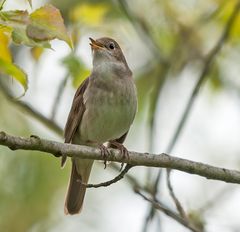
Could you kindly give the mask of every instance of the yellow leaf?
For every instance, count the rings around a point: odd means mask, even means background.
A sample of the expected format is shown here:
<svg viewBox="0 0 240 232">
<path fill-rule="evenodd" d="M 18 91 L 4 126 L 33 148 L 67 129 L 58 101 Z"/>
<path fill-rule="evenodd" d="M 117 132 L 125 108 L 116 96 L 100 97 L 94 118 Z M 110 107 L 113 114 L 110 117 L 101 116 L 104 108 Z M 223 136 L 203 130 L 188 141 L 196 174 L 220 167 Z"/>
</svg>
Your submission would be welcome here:
<svg viewBox="0 0 240 232">
<path fill-rule="evenodd" d="M 51 48 L 51 46 L 49 42 L 47 41 L 37 41 L 33 40 L 27 36 L 26 32 L 26 28 L 22 27 L 17 27 L 13 29 L 12 34 L 12 40 L 15 44 L 20 45 L 24 45 L 32 47 L 36 47 Z"/>
<path fill-rule="evenodd" d="M 105 15 L 108 9 L 108 8 L 106 5 L 102 4 L 96 4 L 92 5 L 88 4 L 79 4 L 81 5 L 76 6 L 70 14 L 70 19 L 74 22 L 80 22 L 84 23 L 88 25 L 96 26 L 98 25 L 102 22 Z"/>
<path fill-rule="evenodd" d="M 32 48 L 31 49 L 31 54 L 35 61 L 38 61 L 42 54 L 44 50 L 44 48 L 42 47 L 34 47 Z"/>
<path fill-rule="evenodd" d="M 5 60 L 0 58 L 0 73 L 11 76 L 16 80 L 22 85 L 24 89 L 24 93 L 25 93 L 28 87 L 28 81 L 26 73 L 19 67 L 15 64 L 11 63 L 13 62 L 7 61 Z"/>
<path fill-rule="evenodd" d="M 68 34 L 65 26 L 64 23 L 63 19 L 59 10 L 53 6 L 49 4 L 47 4 L 30 14 L 30 21 L 28 25 L 26 30 L 28 37 L 36 41 L 46 41 L 51 40 L 57 38 L 61 40 L 63 40 L 68 43 L 68 44 L 71 48 L 73 47 L 71 39 Z"/>
<path fill-rule="evenodd" d="M 236 5 L 237 1 L 238 0 L 228 0 L 227 2 L 221 3 L 225 5 L 224 6 L 220 14 L 219 13 L 219 18 L 220 22 L 225 24 L 228 20 L 232 13 Z M 236 18 L 234 23 L 231 29 L 230 36 L 231 34 L 231 38 L 236 39 L 240 39 L 240 16 L 239 14 Z"/>
<path fill-rule="evenodd" d="M 9 31 L 8 31 L 3 27 L 1 28 L 0 29 L 0 59 L 2 59 L 6 61 L 11 62 L 12 58 L 11 59 L 11 55 L 8 45 L 9 47 L 10 36 Z"/>
</svg>

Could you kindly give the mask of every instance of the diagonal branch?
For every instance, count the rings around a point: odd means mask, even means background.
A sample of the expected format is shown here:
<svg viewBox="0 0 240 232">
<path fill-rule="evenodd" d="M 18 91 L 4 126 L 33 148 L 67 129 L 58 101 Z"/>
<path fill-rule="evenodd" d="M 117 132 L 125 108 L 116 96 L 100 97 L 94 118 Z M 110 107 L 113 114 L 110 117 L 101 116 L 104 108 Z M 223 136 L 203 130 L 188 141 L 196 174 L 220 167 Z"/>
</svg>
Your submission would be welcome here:
<svg viewBox="0 0 240 232">
<path fill-rule="evenodd" d="M 51 113 L 51 119 L 54 120 L 57 113 L 60 102 L 64 91 L 70 74 L 68 72 L 64 77 L 62 81 L 60 82 L 56 97 L 54 100 L 54 101 Z"/>
<path fill-rule="evenodd" d="M 168 216 L 179 223 L 184 226 L 190 230 L 194 232 L 201 232 L 201 230 L 197 228 L 179 215 L 175 212 L 171 210 L 162 203 L 153 199 L 151 199 L 145 196 L 139 189 L 135 189 L 135 192 L 139 195 L 144 199 L 152 204 L 152 207 L 164 213 L 164 214 Z"/>
<path fill-rule="evenodd" d="M 130 11 L 130 9 L 126 0 L 118 0 L 118 3 L 120 8 L 130 22 L 132 23 L 133 27 L 141 40 L 143 41 L 143 43 L 147 45 L 149 49 L 154 55 L 158 62 L 162 65 L 166 65 L 168 64 L 168 60 L 164 57 L 163 58 L 162 53 L 160 47 L 159 47 L 157 42 L 151 34 L 149 29 L 145 21 L 144 20 L 140 20 L 134 13 Z"/>
<path fill-rule="evenodd" d="M 188 173 L 198 175 L 210 179 L 224 181 L 230 183 L 236 183 L 240 184 L 240 173 L 239 171 L 216 167 L 206 164 L 185 159 L 174 157 L 163 153 L 158 155 L 153 154 L 133 152 L 129 152 L 129 158 L 123 157 L 122 156 L 120 151 L 113 149 L 109 149 L 110 154 L 107 158 L 108 161 L 112 161 L 122 163 L 122 162 L 127 163 L 134 166 L 139 166 L 158 167 L 174 169 Z M 6 146 L 13 150 L 21 149 L 24 150 L 40 151 L 50 153 L 56 156 L 63 154 L 67 155 L 69 157 L 77 157 L 83 159 L 103 160 L 106 158 L 101 156 L 100 150 L 96 148 L 71 144 L 67 144 L 44 139 L 40 139 L 40 138 L 36 136 L 32 136 L 29 138 L 9 135 L 4 132 L 0 132 L 0 145 Z"/>
<path fill-rule="evenodd" d="M 209 53 L 204 61 L 203 68 L 201 73 L 197 82 L 187 103 L 186 107 L 180 120 L 178 124 L 174 134 L 167 148 L 167 153 L 171 153 L 187 120 L 194 103 L 196 98 L 197 97 L 201 87 L 203 84 L 214 60 L 214 59 L 221 50 L 221 49 L 225 42 L 229 37 L 230 32 L 233 25 L 238 15 L 240 8 L 240 1 L 238 1 L 230 17 L 229 18 L 227 23 L 224 29 L 222 34 L 216 44 Z M 167 185 L 171 196 L 178 210 L 182 217 L 186 217 L 186 214 L 180 202 L 176 196 L 172 187 L 170 178 L 171 176 L 171 171 L 169 168 L 167 171 Z M 156 187 L 158 184 L 158 179 L 156 182 Z"/>
<path fill-rule="evenodd" d="M 170 153 L 175 145 L 180 134 L 185 124 L 193 105 L 196 98 L 203 83 L 206 78 L 207 75 L 216 56 L 220 51 L 225 42 L 229 37 L 230 32 L 233 25 L 237 17 L 238 13 L 240 9 L 240 2 L 239 0 L 233 11 L 229 19 L 221 36 L 217 42 L 204 61 L 203 68 L 198 80 L 194 88 L 181 118 L 179 122 L 176 130 L 169 144 L 167 149 L 167 153 Z"/>
<path fill-rule="evenodd" d="M 13 104 L 18 108 L 22 110 L 23 112 L 32 117 L 40 122 L 48 128 L 57 134 L 61 136 L 62 136 L 63 132 L 62 128 L 59 126 L 52 120 L 48 118 L 28 104 L 18 99 L 14 98 L 10 92 L 10 91 L 0 80 L 0 90 L 4 95 L 8 101 L 9 101 Z"/>
</svg>

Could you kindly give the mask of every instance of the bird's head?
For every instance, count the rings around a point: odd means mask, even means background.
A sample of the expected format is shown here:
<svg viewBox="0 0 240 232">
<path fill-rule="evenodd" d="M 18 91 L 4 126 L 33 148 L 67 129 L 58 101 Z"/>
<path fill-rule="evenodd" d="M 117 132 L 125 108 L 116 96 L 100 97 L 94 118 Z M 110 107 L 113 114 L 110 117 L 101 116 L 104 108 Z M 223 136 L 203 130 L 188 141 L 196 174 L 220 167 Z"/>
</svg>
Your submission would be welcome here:
<svg viewBox="0 0 240 232">
<path fill-rule="evenodd" d="M 92 49 L 93 53 L 93 65 L 104 62 L 119 62 L 125 64 L 123 65 L 127 65 L 125 58 L 122 51 L 120 47 L 116 41 L 110 38 L 106 37 L 103 37 L 95 40 L 91 38 L 89 38 L 91 42 L 90 45 Z"/>
</svg>

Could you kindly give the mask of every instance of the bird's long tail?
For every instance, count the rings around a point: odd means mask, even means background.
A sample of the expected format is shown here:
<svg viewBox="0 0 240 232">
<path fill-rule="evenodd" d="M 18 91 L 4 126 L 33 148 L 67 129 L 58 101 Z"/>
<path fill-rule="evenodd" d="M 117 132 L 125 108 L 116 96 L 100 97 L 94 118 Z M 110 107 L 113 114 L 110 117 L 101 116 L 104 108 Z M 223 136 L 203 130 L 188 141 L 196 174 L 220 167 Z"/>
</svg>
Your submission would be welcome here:
<svg viewBox="0 0 240 232">
<path fill-rule="evenodd" d="M 69 182 L 68 189 L 65 201 L 65 206 L 64 210 L 65 214 L 75 214 L 79 213 L 82 207 L 85 194 L 86 190 L 86 186 L 81 183 L 88 183 L 88 181 L 90 174 L 93 162 L 93 160 L 83 160 L 73 159 L 72 162 L 72 170 Z"/>
</svg>

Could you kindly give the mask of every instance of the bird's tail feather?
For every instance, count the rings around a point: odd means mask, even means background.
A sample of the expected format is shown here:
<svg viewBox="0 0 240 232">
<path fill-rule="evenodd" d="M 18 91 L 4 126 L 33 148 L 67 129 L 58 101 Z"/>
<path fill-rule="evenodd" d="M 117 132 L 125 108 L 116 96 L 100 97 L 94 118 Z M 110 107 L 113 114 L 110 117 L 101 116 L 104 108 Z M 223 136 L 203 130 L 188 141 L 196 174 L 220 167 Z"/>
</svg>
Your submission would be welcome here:
<svg viewBox="0 0 240 232">
<path fill-rule="evenodd" d="M 81 160 L 73 159 L 72 162 L 72 170 L 69 182 L 68 189 L 65 201 L 65 206 L 64 210 L 65 214 L 75 214 L 79 213 L 82 207 L 85 194 L 86 190 L 86 186 L 81 183 L 86 183 L 87 185 L 90 174 L 93 162 L 92 160 Z"/>
</svg>

